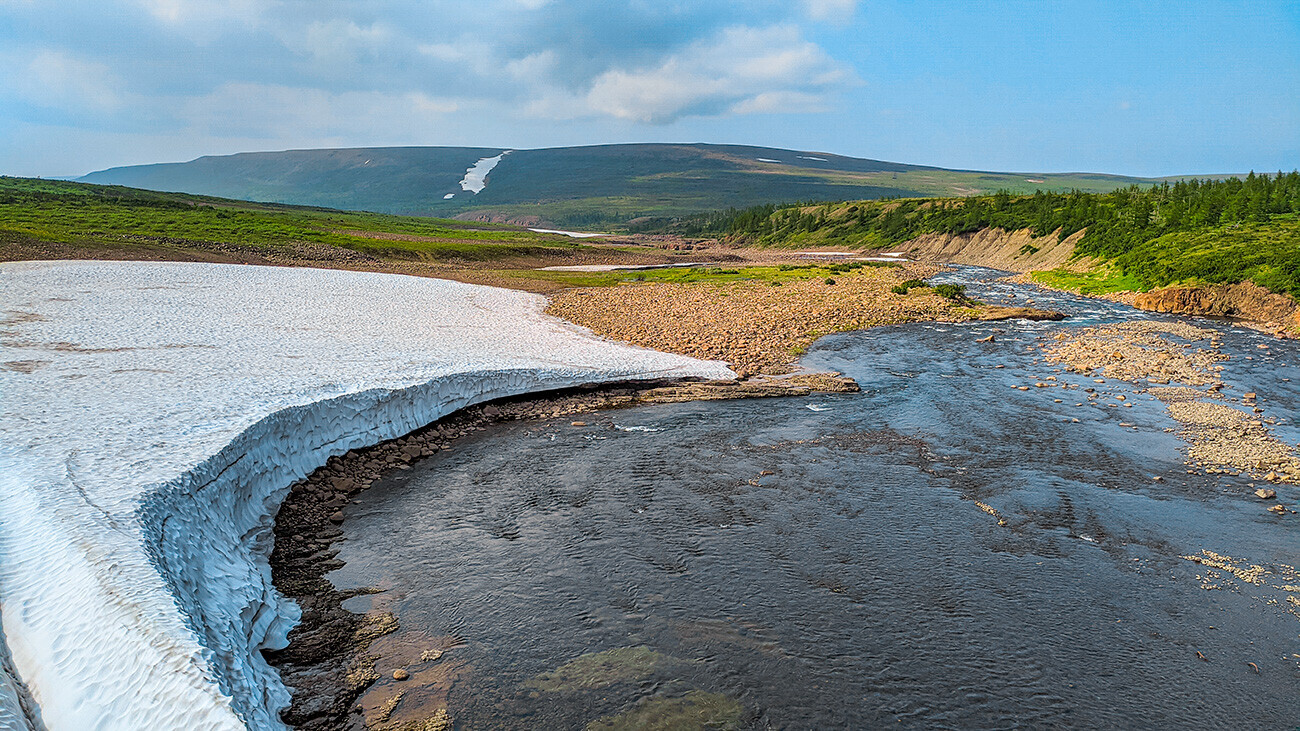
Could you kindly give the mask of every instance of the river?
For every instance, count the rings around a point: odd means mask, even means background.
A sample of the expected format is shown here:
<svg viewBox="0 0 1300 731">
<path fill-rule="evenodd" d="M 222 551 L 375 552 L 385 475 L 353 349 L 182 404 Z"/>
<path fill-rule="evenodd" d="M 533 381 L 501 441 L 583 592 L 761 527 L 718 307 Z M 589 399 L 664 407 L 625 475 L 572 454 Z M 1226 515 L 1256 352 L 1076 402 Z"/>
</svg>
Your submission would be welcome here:
<svg viewBox="0 0 1300 731">
<path fill-rule="evenodd" d="M 383 589 L 348 603 L 355 611 L 391 610 L 402 628 L 376 645 L 381 673 L 408 667 L 410 681 L 379 680 L 366 703 L 393 703 L 394 720 L 445 705 L 456 728 L 604 728 L 711 723 L 742 728 L 985 727 L 1293 728 L 1300 717 L 1300 537 L 1295 516 L 1267 513 L 1247 476 L 1187 474 L 1184 447 L 1163 404 L 1133 389 L 1124 409 L 1090 405 L 1052 389 L 1015 390 L 1047 375 L 1091 387 L 1093 378 L 1063 373 L 1039 359 L 1036 343 L 1063 327 L 1153 317 L 1120 305 L 996 282 L 989 271 L 964 268 L 942 279 L 963 282 L 981 299 L 1059 309 L 1073 316 L 1063 323 L 916 324 L 825 337 L 802 358 L 806 367 L 841 371 L 860 382 L 861 394 L 650 406 L 590 415 L 582 427 L 556 420 L 499 424 L 375 484 L 348 513 L 335 585 Z M 1300 350 L 1227 323 L 1200 321 L 1222 332 L 1230 391 L 1258 391 L 1277 438 L 1296 444 Z M 1271 573 L 1216 571 L 1185 558 L 1205 552 Z M 1278 497 L 1295 499 L 1296 487 L 1282 485 Z"/>
</svg>

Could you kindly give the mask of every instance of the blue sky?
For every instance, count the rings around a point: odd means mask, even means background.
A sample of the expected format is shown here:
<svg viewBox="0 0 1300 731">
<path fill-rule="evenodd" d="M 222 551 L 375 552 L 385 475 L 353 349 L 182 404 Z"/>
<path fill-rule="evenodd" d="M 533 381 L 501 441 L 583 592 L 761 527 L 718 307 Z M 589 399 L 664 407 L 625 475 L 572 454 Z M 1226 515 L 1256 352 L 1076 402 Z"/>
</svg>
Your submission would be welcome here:
<svg viewBox="0 0 1300 731">
<path fill-rule="evenodd" d="M 462 145 L 518 148 L 636 141 L 727 142 L 785 147 L 955 168 L 1024 171 L 1093 171 L 1148 175 L 1294 169 L 1300 165 L 1300 2 L 1103 2 L 792 0 L 783 1 L 557 0 L 0 0 L 0 174 L 72 176 L 104 167 L 254 150 L 375 145 Z"/>
</svg>

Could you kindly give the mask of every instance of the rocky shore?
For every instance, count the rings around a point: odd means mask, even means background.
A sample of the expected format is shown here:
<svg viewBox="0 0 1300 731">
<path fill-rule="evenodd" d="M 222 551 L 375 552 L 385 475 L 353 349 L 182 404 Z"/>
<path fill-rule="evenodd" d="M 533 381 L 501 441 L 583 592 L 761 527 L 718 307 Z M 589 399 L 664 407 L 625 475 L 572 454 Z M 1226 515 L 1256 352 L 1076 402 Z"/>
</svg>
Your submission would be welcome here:
<svg viewBox="0 0 1300 731">
<path fill-rule="evenodd" d="M 325 576 L 340 565 L 333 544 L 341 538 L 347 506 L 388 471 L 408 469 L 412 462 L 452 447 L 458 439 L 500 421 L 535 419 L 568 421 L 569 428 L 587 428 L 587 423 L 572 418 L 595 410 L 684 401 L 801 396 L 816 392 L 854 392 L 857 384 L 832 372 L 726 382 L 681 381 L 617 384 L 498 401 L 466 408 L 404 437 L 330 459 L 326 465 L 292 487 L 277 516 L 271 564 L 275 587 L 302 607 L 302 622 L 291 632 L 287 649 L 265 653 L 293 691 L 293 702 L 283 719 L 297 728 L 319 731 L 356 727 L 386 731 L 437 731 L 452 727 L 446 708 L 401 709 L 402 692 L 385 692 L 383 699 L 362 698 L 380 676 L 372 644 L 398 628 L 397 618 L 386 612 L 359 615 L 343 608 L 343 601 L 368 592 L 341 592 Z M 434 668 L 443 658 L 446 647 L 432 646 L 425 648 L 404 648 L 411 662 L 385 671 L 398 683 Z"/>
<path fill-rule="evenodd" d="M 1254 327 L 1279 337 L 1295 337 L 1300 329 L 1300 313 L 1294 300 L 1288 296 L 1271 292 L 1250 282 L 1232 284 L 1210 285 L 1191 287 L 1168 287 L 1134 295 L 1133 305 L 1139 309 L 1156 312 L 1186 315 L 1226 317 L 1250 323 Z"/>
<path fill-rule="evenodd" d="M 599 335 L 649 348 L 713 360 L 724 360 L 741 376 L 787 372 L 793 363 L 815 340 L 825 334 L 920 321 L 962 322 L 985 319 L 1062 319 L 1060 314 L 1029 308 L 1006 308 L 979 304 L 963 298 L 944 299 L 928 287 L 910 288 L 904 295 L 893 290 L 904 282 L 923 279 L 941 271 L 941 266 L 909 263 L 899 267 L 868 267 L 827 278 L 790 281 L 777 286 L 756 282 L 709 284 L 652 283 L 564 290 L 553 295 L 548 312 L 591 329 Z"/>
<path fill-rule="evenodd" d="M 1179 434 L 1188 444 L 1188 468 L 1208 474 L 1246 475 L 1264 483 L 1300 483 L 1300 457 L 1268 429 L 1277 422 L 1265 414 L 1257 394 L 1250 390 L 1235 398 L 1228 395 L 1222 376 L 1231 357 L 1223 352 L 1216 331 L 1178 322 L 1139 321 L 1061 332 L 1043 349 L 1047 361 L 1065 366 L 1072 373 L 1105 377 L 1094 379 L 1098 385 L 1114 381 L 1131 383 L 1133 394 L 1148 394 L 1165 404 L 1171 417 L 1184 426 Z M 1255 493 L 1274 513 L 1295 512 L 1276 501 L 1276 489 L 1262 486 Z M 1109 394 L 1114 400 L 1126 401 L 1126 394 Z M 1096 398 L 1099 389 L 1110 389 L 1100 385 L 1088 397 Z"/>
</svg>

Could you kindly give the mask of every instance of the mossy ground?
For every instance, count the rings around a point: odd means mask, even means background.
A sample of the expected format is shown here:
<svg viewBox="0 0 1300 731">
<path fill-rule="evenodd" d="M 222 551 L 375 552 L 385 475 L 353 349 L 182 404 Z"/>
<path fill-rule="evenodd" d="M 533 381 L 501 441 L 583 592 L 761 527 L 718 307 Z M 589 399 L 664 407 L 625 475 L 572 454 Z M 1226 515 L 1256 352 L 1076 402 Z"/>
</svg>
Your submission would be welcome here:
<svg viewBox="0 0 1300 731">
<path fill-rule="evenodd" d="M 1137 277 L 1120 272 L 1116 267 L 1107 265 L 1084 271 L 1063 267 L 1057 269 L 1031 272 L 1029 278 L 1034 282 L 1051 288 L 1075 292 L 1085 295 L 1100 295 L 1115 292 L 1142 291 L 1146 289 Z"/>
</svg>

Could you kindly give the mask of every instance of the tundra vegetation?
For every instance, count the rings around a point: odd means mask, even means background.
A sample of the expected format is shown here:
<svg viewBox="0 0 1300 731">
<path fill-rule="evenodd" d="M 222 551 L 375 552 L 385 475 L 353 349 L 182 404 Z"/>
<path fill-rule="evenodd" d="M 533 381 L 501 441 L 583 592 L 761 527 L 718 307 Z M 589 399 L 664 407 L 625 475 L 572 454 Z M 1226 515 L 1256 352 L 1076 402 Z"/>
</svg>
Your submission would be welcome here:
<svg viewBox="0 0 1300 731">
<path fill-rule="evenodd" d="M 893 247 L 927 234 L 971 234 L 985 229 L 1030 230 L 1036 237 L 1055 235 L 1061 240 L 1083 231 L 1073 255 L 1105 265 L 1086 273 L 1069 269 L 1040 276 L 1043 283 L 1067 285 L 1093 293 L 1151 288 L 1186 282 L 1229 283 L 1250 280 L 1275 292 L 1300 294 L 1300 172 L 1215 180 L 1190 180 L 1145 187 L 1132 186 L 1105 193 L 1069 192 L 1020 195 L 1004 192 L 976 197 L 767 205 L 694 216 L 664 223 L 664 229 L 685 235 L 716 236 L 736 244 L 794 247 L 833 246 L 868 250 Z"/>
<path fill-rule="evenodd" d="M 160 193 L 131 188 L 25 178 L 0 177 L 0 246 L 21 251 L 22 245 L 78 250 L 91 257 L 113 250 L 127 255 L 187 251 L 213 251 L 215 247 L 250 247 L 270 254 L 306 244 L 347 249 L 369 257 L 402 260 L 450 260 L 491 261 L 513 257 L 582 250 L 582 245 L 567 237 L 535 233 L 519 227 L 316 208 L 254 203 L 186 194 Z M 4 258 L 32 258 L 17 255 Z"/>
</svg>

